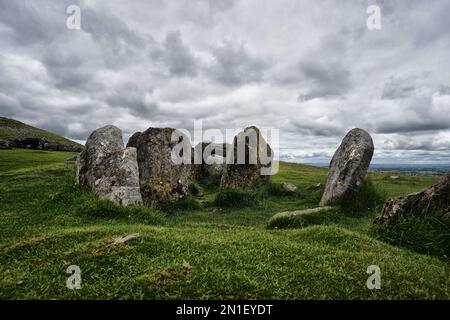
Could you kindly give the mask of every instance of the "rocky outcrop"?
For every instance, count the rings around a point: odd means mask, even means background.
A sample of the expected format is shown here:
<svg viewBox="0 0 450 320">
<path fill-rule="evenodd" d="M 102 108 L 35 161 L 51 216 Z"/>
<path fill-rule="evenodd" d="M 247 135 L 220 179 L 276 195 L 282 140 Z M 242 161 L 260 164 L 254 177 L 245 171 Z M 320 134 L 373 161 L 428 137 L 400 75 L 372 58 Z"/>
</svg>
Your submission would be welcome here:
<svg viewBox="0 0 450 320">
<path fill-rule="evenodd" d="M 356 127 L 350 131 L 344 138 L 341 144 L 335 153 L 331 161 L 324 192 L 319 205 L 324 206 L 333 203 L 338 203 L 357 192 L 363 184 L 363 180 L 368 169 L 374 152 L 374 146 L 371 136 L 365 131 Z"/>
<path fill-rule="evenodd" d="M 77 158 L 76 167 L 76 180 L 78 184 L 90 187 L 98 197 L 123 205 L 136 205 L 142 203 L 139 185 L 139 175 L 136 150 L 135 148 L 126 148 L 124 149 L 121 130 L 114 126 L 108 125 L 94 131 L 88 138 L 84 149 Z"/>
<path fill-rule="evenodd" d="M 189 139 L 184 135 L 180 134 L 179 138 L 173 139 L 176 130 L 171 128 L 150 128 L 141 133 L 135 133 L 129 140 L 127 147 L 134 147 L 137 151 L 137 159 L 139 170 L 139 179 L 141 192 L 144 202 L 165 201 L 171 201 L 183 198 L 186 195 L 188 187 L 188 180 L 191 176 L 190 155 L 192 148 Z M 172 149 L 181 143 L 185 144 L 186 149 L 179 150 L 178 157 L 187 157 L 187 161 L 183 163 L 176 163 L 172 157 Z M 190 151 L 184 154 L 185 150 Z"/>
<path fill-rule="evenodd" d="M 428 214 L 450 220 L 450 173 L 436 184 L 420 192 L 410 194 L 410 195 L 393 198 L 386 202 L 381 214 L 374 220 L 374 224 L 383 225 L 389 224 L 396 221 L 397 218 L 401 216 L 418 216 Z"/>
<path fill-rule="evenodd" d="M 255 187 L 259 182 L 267 181 L 271 171 L 273 153 L 270 147 L 263 137 L 258 128 L 253 126 L 247 128 L 234 137 L 231 153 L 227 154 L 226 166 L 225 166 L 221 180 L 221 189 L 228 188 L 244 188 Z"/>
</svg>

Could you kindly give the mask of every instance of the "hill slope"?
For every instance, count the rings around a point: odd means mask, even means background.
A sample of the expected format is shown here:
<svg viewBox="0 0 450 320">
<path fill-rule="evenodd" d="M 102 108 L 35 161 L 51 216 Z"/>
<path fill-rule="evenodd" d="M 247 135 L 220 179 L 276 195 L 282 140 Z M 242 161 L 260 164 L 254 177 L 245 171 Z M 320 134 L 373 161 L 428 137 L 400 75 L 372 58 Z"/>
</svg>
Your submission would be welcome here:
<svg viewBox="0 0 450 320">
<path fill-rule="evenodd" d="M 212 184 L 203 186 L 203 191 L 194 198 L 206 202 L 200 206 L 188 206 L 188 201 L 177 207 L 156 208 L 152 207 L 124 208 L 97 199 L 87 190 L 73 184 L 73 164 L 64 161 L 71 153 L 27 150 L 7 150 L 0 153 L 0 280 L 0 299 L 255 299 L 449 299 L 448 262 L 387 244 L 372 237 L 368 231 L 371 216 L 350 216 L 340 213 L 340 219 L 299 229 L 275 230 L 266 229 L 267 220 L 277 211 L 317 206 L 321 191 L 316 185 L 324 182 L 326 170 L 302 165 L 281 163 L 280 172 L 271 180 L 293 182 L 302 191 L 294 195 L 269 195 L 265 202 L 254 206 L 226 208 L 216 206 L 211 200 L 218 188 Z M 394 180 L 380 174 L 371 174 L 375 184 L 385 186 L 389 196 L 417 191 L 434 181 L 436 177 L 404 177 Z M 67 268 L 70 264 L 80 266 L 82 281 L 80 290 L 66 289 Z M 370 290 L 366 288 L 367 268 L 371 265 L 378 265 L 382 272 L 380 290 Z M 113 237 L 138 232 L 141 239 L 132 243 L 108 246 Z"/>
<path fill-rule="evenodd" d="M 49 143 L 49 149 L 54 150 L 74 151 L 78 152 L 82 150 L 83 146 L 75 142 L 63 137 L 53 133 L 47 131 L 42 129 L 36 128 L 16 120 L 3 117 L 0 117 L 0 139 L 12 142 L 16 139 L 27 138 L 38 138 L 45 137 Z"/>
</svg>

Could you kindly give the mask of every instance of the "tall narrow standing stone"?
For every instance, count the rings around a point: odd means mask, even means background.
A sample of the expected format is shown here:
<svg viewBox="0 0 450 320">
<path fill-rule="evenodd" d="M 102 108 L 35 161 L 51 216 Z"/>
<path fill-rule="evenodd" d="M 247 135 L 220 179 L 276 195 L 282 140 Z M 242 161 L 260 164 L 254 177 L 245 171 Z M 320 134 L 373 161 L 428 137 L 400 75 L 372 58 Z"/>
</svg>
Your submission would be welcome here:
<svg viewBox="0 0 450 320">
<path fill-rule="evenodd" d="M 322 206 L 334 203 L 339 203 L 347 197 L 357 192 L 363 184 L 363 180 L 368 169 L 374 152 L 374 145 L 371 137 L 366 131 L 356 128 L 348 132 L 331 160 L 330 167 L 328 172 L 326 186 L 320 204 Z"/>
</svg>

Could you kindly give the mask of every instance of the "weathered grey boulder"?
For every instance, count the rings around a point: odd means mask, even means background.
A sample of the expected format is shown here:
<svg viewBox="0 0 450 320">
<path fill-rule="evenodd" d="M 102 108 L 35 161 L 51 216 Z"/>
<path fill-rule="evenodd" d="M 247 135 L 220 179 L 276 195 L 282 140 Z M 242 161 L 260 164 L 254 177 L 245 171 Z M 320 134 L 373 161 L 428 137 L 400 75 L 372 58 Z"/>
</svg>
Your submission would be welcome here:
<svg viewBox="0 0 450 320">
<path fill-rule="evenodd" d="M 141 133 L 135 133 L 129 140 L 127 147 L 135 147 L 137 150 L 137 158 L 139 169 L 139 177 L 141 192 L 144 202 L 160 202 L 177 200 L 182 198 L 186 195 L 188 187 L 188 180 L 191 175 L 191 166 L 190 164 L 192 147 L 188 137 L 171 128 L 150 128 Z M 174 151 L 179 158 L 176 159 L 172 157 L 172 149 L 177 150 L 176 146 L 181 146 L 182 143 L 187 148 L 183 148 L 178 151 Z M 173 136 L 179 134 L 179 138 L 173 140 Z M 182 158 L 184 159 L 181 164 L 176 161 Z"/>
<path fill-rule="evenodd" d="M 227 154 L 226 165 L 223 171 L 220 188 L 249 188 L 254 187 L 261 182 L 267 181 L 270 175 L 273 157 L 273 151 L 263 137 L 259 129 L 253 126 L 247 128 L 234 137 L 231 153 Z"/>
<path fill-rule="evenodd" d="M 320 204 L 322 206 L 332 203 L 337 203 L 354 194 L 362 186 L 365 175 L 369 167 L 374 151 L 374 145 L 371 137 L 366 131 L 356 128 L 348 132 L 344 139 L 332 158 L 329 169 L 325 189 Z"/>
<path fill-rule="evenodd" d="M 393 223 L 399 216 L 417 216 L 429 214 L 448 219 L 450 219 L 450 173 L 436 184 L 420 192 L 410 194 L 406 196 L 396 197 L 389 200 L 385 204 L 381 214 L 374 220 L 374 224 L 383 225 Z"/>
<path fill-rule="evenodd" d="M 109 125 L 94 131 L 88 138 L 84 149 L 77 158 L 76 165 L 76 181 L 81 185 L 85 185 L 91 188 L 97 196 L 103 199 L 109 200 L 118 204 L 127 205 L 136 205 L 142 203 L 139 185 L 139 178 L 136 149 L 134 148 L 128 148 L 124 149 L 121 130 L 115 126 Z"/>
</svg>

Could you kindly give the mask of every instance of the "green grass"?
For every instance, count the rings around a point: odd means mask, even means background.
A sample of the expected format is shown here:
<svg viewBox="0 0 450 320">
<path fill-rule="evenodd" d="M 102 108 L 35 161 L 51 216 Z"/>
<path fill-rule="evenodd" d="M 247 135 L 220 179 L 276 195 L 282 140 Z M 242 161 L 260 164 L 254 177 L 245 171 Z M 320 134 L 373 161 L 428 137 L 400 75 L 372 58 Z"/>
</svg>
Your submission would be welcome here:
<svg viewBox="0 0 450 320">
<path fill-rule="evenodd" d="M 124 208 L 96 199 L 90 191 L 73 184 L 73 163 L 64 161 L 71 153 L 22 150 L 1 150 L 0 156 L 0 299 L 255 299 L 449 299 L 448 261 L 383 242 L 373 237 L 370 227 L 373 212 L 353 213 L 337 211 L 308 226 L 294 229 L 270 230 L 265 227 L 271 216 L 277 212 L 317 207 L 326 177 L 326 170 L 302 165 L 281 163 L 280 173 L 272 178 L 272 185 L 264 191 L 264 206 L 239 206 L 217 205 L 218 181 L 202 181 L 192 188 L 198 191 L 180 204 L 169 206 L 146 206 L 139 208 Z M 375 188 L 384 188 L 386 197 L 420 190 L 434 182 L 438 178 L 418 177 L 412 182 L 410 177 L 401 177 L 393 182 L 382 175 L 369 174 Z M 81 267 L 82 289 L 73 291 L 66 288 L 66 267 L 72 263 Z M 367 267 L 374 264 L 380 266 L 382 273 L 381 290 L 366 289 Z M 116 236 L 139 232 L 141 238 L 136 242 L 109 247 L 108 243 Z M 299 188 L 294 194 L 281 194 L 276 184 L 289 181 Z"/>
</svg>

